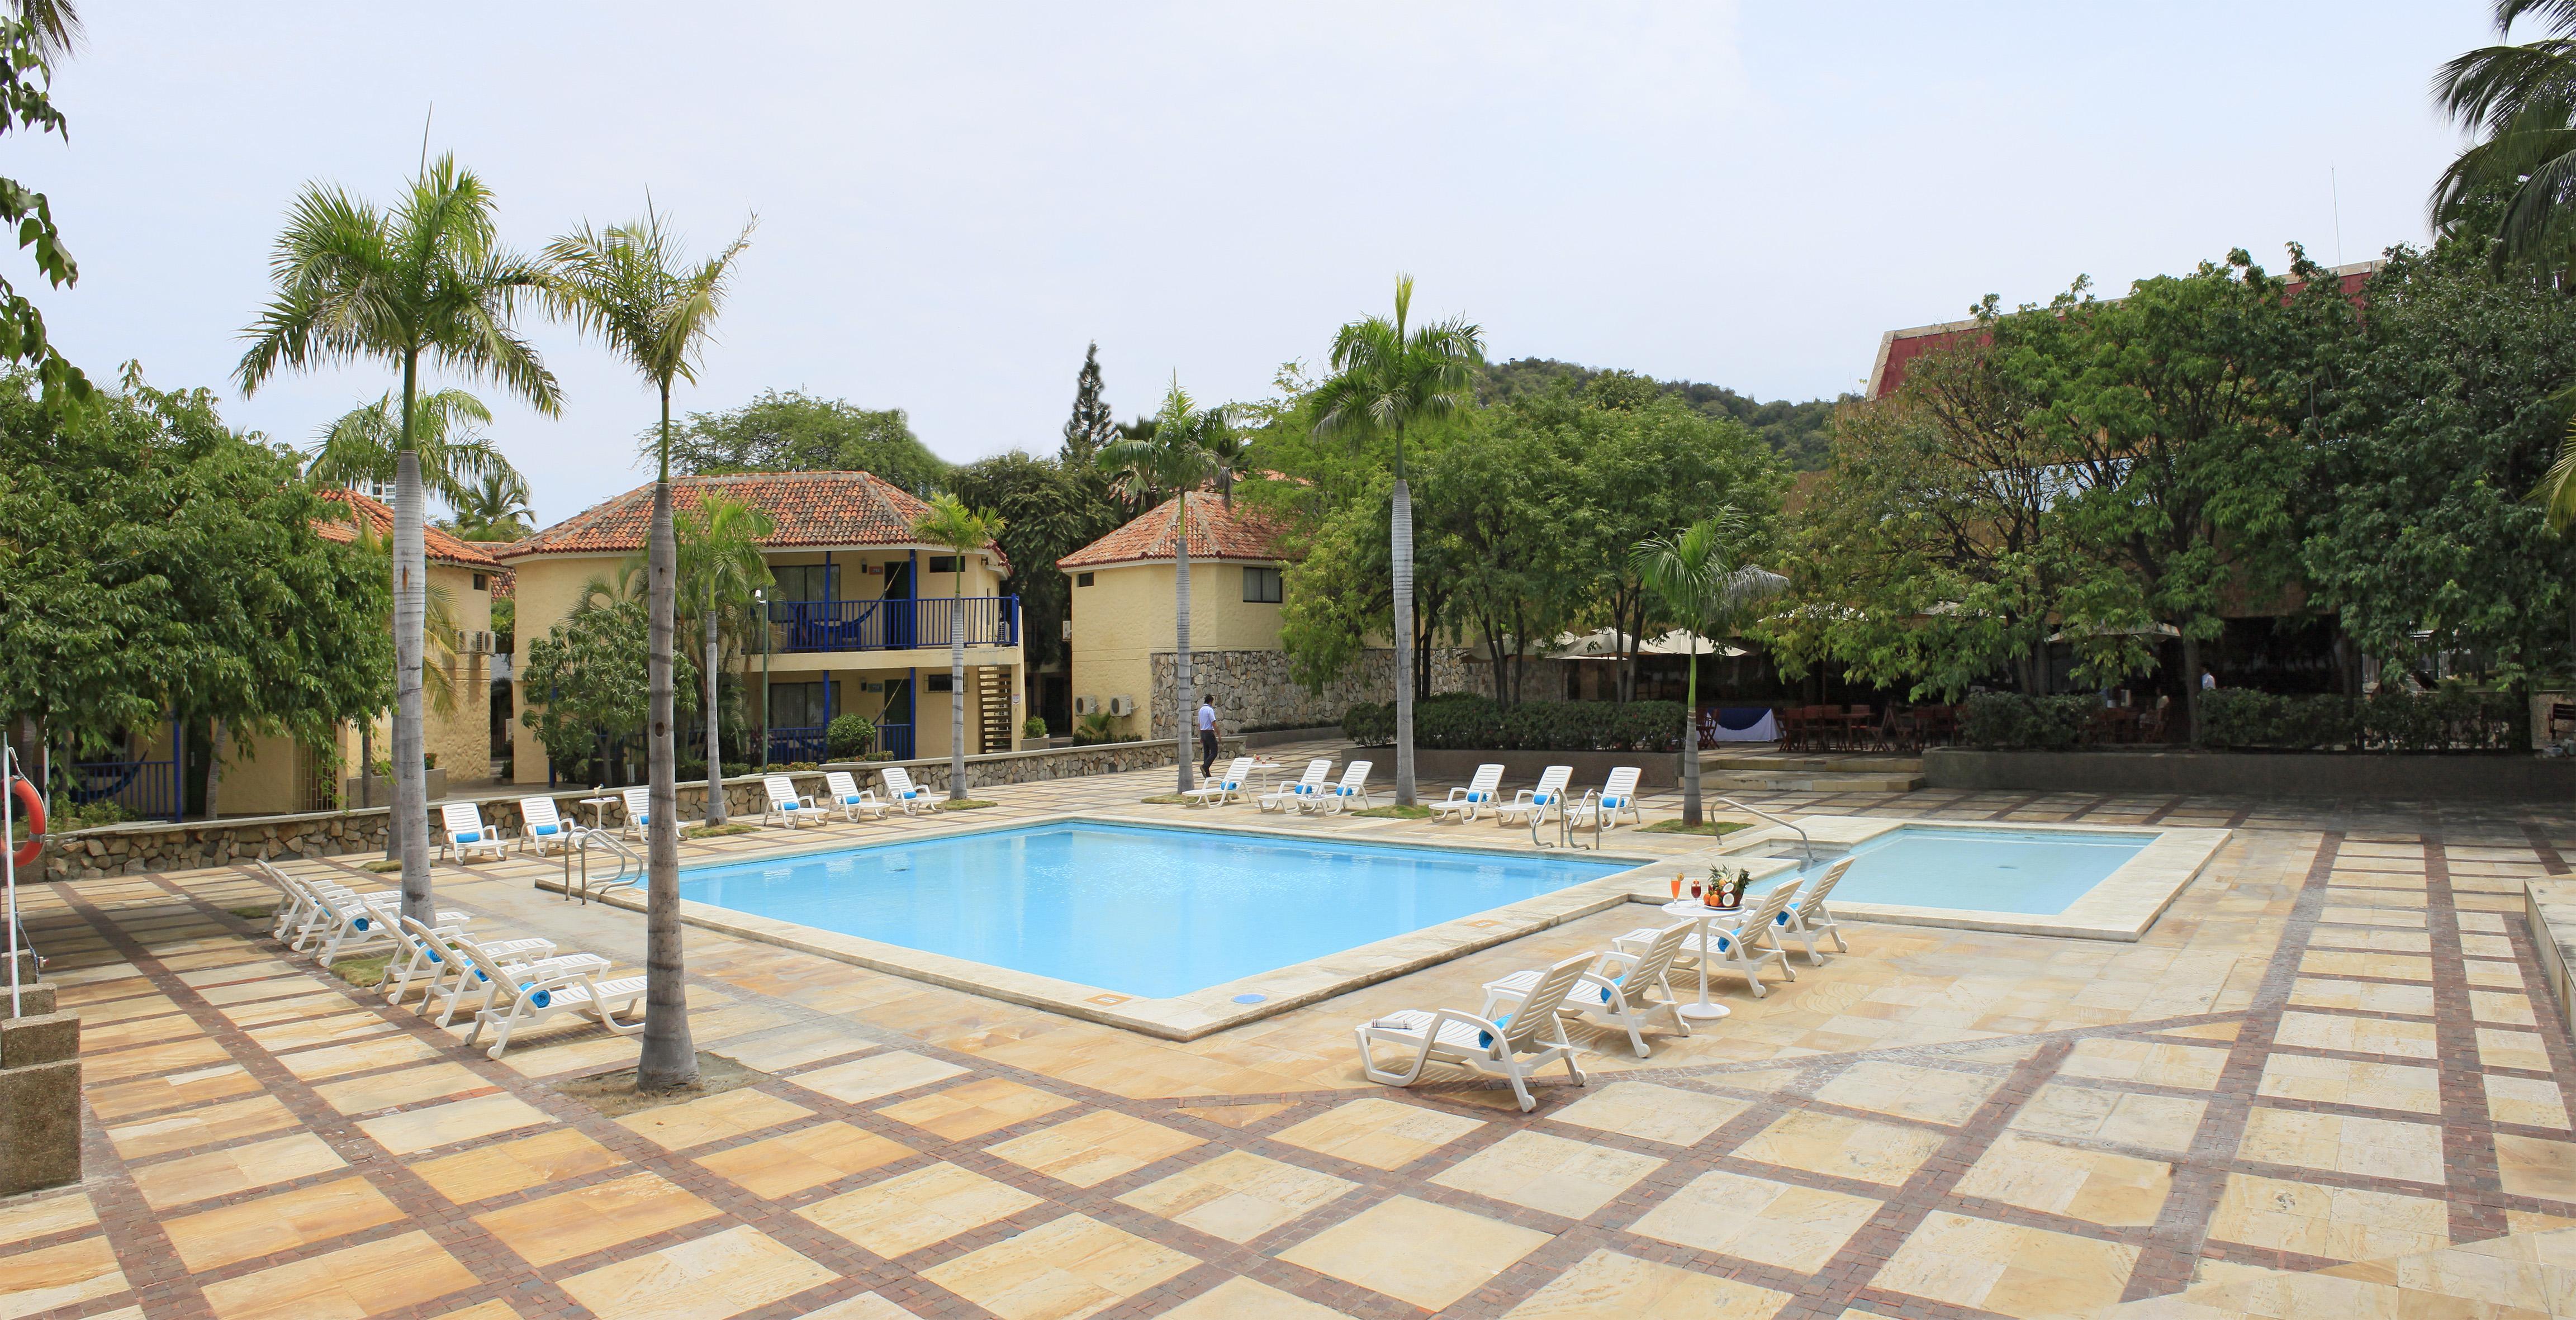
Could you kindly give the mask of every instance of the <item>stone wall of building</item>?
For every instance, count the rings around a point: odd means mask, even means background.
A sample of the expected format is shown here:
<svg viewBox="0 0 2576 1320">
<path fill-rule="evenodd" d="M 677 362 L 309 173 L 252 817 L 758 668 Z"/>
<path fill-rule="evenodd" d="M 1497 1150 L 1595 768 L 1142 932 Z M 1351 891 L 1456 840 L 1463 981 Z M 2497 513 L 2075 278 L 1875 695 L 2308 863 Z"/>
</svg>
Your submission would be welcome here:
<svg viewBox="0 0 2576 1320">
<path fill-rule="evenodd" d="M 1394 699 L 1392 649 L 1368 649 L 1342 676 L 1313 692 L 1291 678 L 1288 655 L 1274 650 L 1192 651 L 1193 686 L 1214 700 L 1221 731 L 1296 725 L 1339 725 L 1347 708 L 1360 702 L 1383 703 Z M 1177 654 L 1169 651 L 1153 653 L 1152 737 L 1169 741 L 1184 726 L 1175 720 L 1174 687 Z M 1472 686 L 1462 650 L 1440 649 L 1432 653 L 1431 692 L 1466 690 Z"/>
<path fill-rule="evenodd" d="M 240 864 L 267 857 L 384 854 L 389 808 L 182 823 L 138 822 L 48 835 L 42 862 L 46 880 L 80 879 Z M 1120 773 L 1173 764 L 1174 745 L 1166 741 L 1055 748 L 967 757 L 968 787 L 976 787 Z M 458 795 L 447 800 L 477 802 L 485 821 L 515 839 L 522 827 L 521 798 L 551 796 L 562 819 L 589 826 L 601 817 L 580 800 L 601 795 L 585 786 Z M 949 783 L 950 761 L 943 758 L 893 763 L 834 763 L 815 770 L 787 773 L 799 794 L 822 796 L 828 770 L 849 770 L 860 785 L 884 793 L 880 772 L 890 764 L 903 766 L 916 784 L 944 794 Z M 767 802 L 762 776 L 748 774 L 724 781 L 730 817 L 757 821 Z M 703 818 L 706 792 L 703 780 L 677 784 L 678 816 L 685 825 Z M 622 805 L 610 805 L 603 822 L 613 829 L 624 822 Z M 431 838 L 434 846 L 443 837 L 433 803 Z M 1224 739 L 1227 756 L 1241 753 L 1241 738 Z"/>
</svg>

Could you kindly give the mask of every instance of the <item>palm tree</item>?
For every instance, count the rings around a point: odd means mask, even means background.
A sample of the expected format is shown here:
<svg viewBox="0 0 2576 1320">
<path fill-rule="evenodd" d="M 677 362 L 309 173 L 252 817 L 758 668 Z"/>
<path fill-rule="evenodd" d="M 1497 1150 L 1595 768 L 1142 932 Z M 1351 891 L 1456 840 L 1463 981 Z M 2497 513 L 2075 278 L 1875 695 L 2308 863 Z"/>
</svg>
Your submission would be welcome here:
<svg viewBox="0 0 2576 1320">
<path fill-rule="evenodd" d="M 678 578 L 703 626 L 707 800 L 704 822 L 710 826 L 726 824 L 728 810 L 722 783 L 718 691 L 720 622 L 728 612 L 738 617 L 750 607 L 754 591 L 773 581 L 759 544 L 776 530 L 769 515 L 746 502 L 709 494 L 692 513 L 679 517 L 676 526 Z"/>
<path fill-rule="evenodd" d="M 531 535 L 534 512 L 530 505 L 531 493 L 523 476 L 514 470 L 487 472 L 449 501 L 454 514 L 454 530 L 463 539 L 471 541 L 514 541 Z"/>
<path fill-rule="evenodd" d="M 1634 546 L 1631 562 L 1650 592 L 1682 623 L 1693 645 L 1689 662 L 1683 736 L 1683 826 L 1696 827 L 1703 823 L 1696 690 L 1697 669 L 1696 642 L 1699 637 L 1722 639 L 1745 608 L 1755 601 L 1779 594 L 1789 586 L 1788 578 L 1759 567 L 1736 563 L 1729 542 L 1742 536 L 1748 521 L 1730 506 L 1678 533 L 1648 538 Z"/>
<path fill-rule="evenodd" d="M 597 337 L 635 368 L 659 395 L 658 468 L 648 546 L 648 795 L 647 1017 L 637 1075 L 638 1090 L 653 1091 L 689 1085 L 698 1071 L 687 1019 L 679 911 L 672 671 L 677 556 L 670 485 L 671 397 L 675 380 L 691 380 L 753 226 L 712 257 L 691 264 L 677 251 L 681 240 L 650 207 L 643 219 L 597 231 L 587 224 L 548 245 L 548 301 L 583 332 Z"/>
<path fill-rule="evenodd" d="M 2444 65 L 2432 87 L 2439 109 L 2463 128 L 2484 135 L 2447 167 L 2437 183 L 2430 208 L 2435 225 L 2446 230 L 2480 213 L 2501 195 L 2504 210 L 2495 218 L 2498 260 L 2550 254 L 2564 259 L 2576 237 L 2569 220 L 2576 217 L 2576 0 L 2496 0 L 2493 12 L 2498 37 L 2507 37 L 2517 19 L 2540 17 L 2552 31 L 2550 36 L 2518 45 L 2498 44 L 2466 52 Z"/>
<path fill-rule="evenodd" d="M 418 453 L 425 490 L 454 508 L 478 482 L 491 477 L 524 483 L 510 463 L 478 428 L 491 422 L 490 410 L 470 392 L 451 388 L 423 394 L 415 402 L 411 448 Z M 403 441 L 399 403 L 390 391 L 378 400 L 352 409 L 318 431 L 314 445 L 307 451 L 306 478 L 320 486 L 394 482 Z"/>
<path fill-rule="evenodd" d="M 1469 400 L 1474 370 L 1483 360 L 1480 328 L 1459 318 L 1408 330 L 1413 279 L 1400 273 L 1396 281 L 1394 318 L 1372 316 L 1344 325 L 1335 338 L 1329 362 L 1335 374 L 1317 388 L 1315 433 L 1361 441 L 1392 440 L 1394 459 L 1391 533 L 1397 726 L 1396 802 L 1408 806 L 1416 803 L 1413 733 L 1413 572 L 1411 503 L 1405 468 L 1404 437 L 1408 427 L 1448 415 Z"/>
<path fill-rule="evenodd" d="M 1191 594 L 1188 545 L 1190 496 L 1211 480 L 1220 480 L 1230 472 L 1226 455 L 1240 452 L 1226 408 L 1199 409 L 1175 378 L 1149 432 L 1128 431 L 1098 452 L 1095 462 L 1112 477 L 1121 495 L 1143 501 L 1161 489 L 1175 492 L 1176 632 L 1175 698 L 1178 729 L 1178 792 L 1187 793 L 1192 788 L 1190 698 L 1195 695 L 1191 662 Z"/>
<path fill-rule="evenodd" d="M 968 555 L 984 551 L 1002 532 L 1005 524 L 998 514 L 970 509 L 954 495 L 943 493 L 935 496 L 926 512 L 917 519 L 912 530 L 916 538 L 952 550 L 951 685 L 952 746 L 949 791 L 950 801 L 967 800 L 964 740 L 964 618 L 962 606 L 963 569 Z"/>
<path fill-rule="evenodd" d="M 401 426 L 396 456 L 392 567 L 397 676 L 393 758 L 396 784 L 391 836 L 402 863 L 403 912 L 421 921 L 432 919 L 422 716 L 422 667 L 426 604 L 419 375 L 424 357 L 433 368 L 496 383 L 545 414 L 559 411 L 559 390 L 534 349 L 510 327 L 518 300 L 542 287 L 545 273 L 498 243 L 492 195 L 478 177 L 443 156 L 423 169 L 394 207 L 382 211 L 338 188 L 310 183 L 297 198 L 271 256 L 275 297 L 244 334 L 252 342 L 235 371 L 237 384 L 249 396 L 282 368 L 312 369 L 370 357 L 401 368 Z"/>
</svg>

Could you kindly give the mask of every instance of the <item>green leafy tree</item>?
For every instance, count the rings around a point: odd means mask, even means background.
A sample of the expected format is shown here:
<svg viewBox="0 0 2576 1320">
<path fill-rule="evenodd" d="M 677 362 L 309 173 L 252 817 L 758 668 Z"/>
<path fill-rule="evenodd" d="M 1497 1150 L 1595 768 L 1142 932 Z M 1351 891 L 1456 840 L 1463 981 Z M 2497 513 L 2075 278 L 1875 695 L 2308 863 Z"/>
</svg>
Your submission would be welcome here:
<svg viewBox="0 0 2576 1320">
<path fill-rule="evenodd" d="M 1095 340 L 1087 348 L 1084 362 L 1077 378 L 1077 391 L 1070 415 L 1063 429 L 1062 456 L 1066 466 L 1077 470 L 1089 467 L 1098 451 L 1117 436 L 1117 428 L 1111 411 L 1102 396 L 1103 383 Z"/>
<path fill-rule="evenodd" d="M 1681 620 L 1694 652 L 1689 659 L 1682 735 L 1683 825 L 1696 828 L 1703 822 L 1699 734 L 1697 726 L 1697 638 L 1721 641 L 1732 634 L 1744 613 L 1758 602 L 1779 595 L 1789 585 L 1786 577 L 1740 561 L 1732 542 L 1750 531 L 1749 522 L 1738 510 L 1725 508 L 1681 531 L 1640 541 L 1633 552 L 1638 572 L 1671 618 Z"/>
<path fill-rule="evenodd" d="M 902 409 L 867 410 L 837 399 L 819 399 L 800 392 L 769 390 L 739 408 L 714 413 L 692 413 L 670 440 L 671 462 L 678 471 L 701 474 L 771 471 L 864 470 L 920 496 L 942 487 L 951 469 L 912 433 Z M 658 432 L 648 432 L 642 440 L 646 453 L 657 453 L 662 443 Z"/>
<path fill-rule="evenodd" d="M 1821 470 L 1831 455 L 1831 420 L 1837 406 L 1858 400 L 1858 394 L 1846 394 L 1834 399 L 1760 401 L 1723 386 L 1701 382 L 1657 380 L 1627 372 L 1598 370 L 1552 359 L 1532 357 L 1486 365 L 1478 375 L 1477 400 L 1489 404 L 1545 395 L 1571 384 L 1579 391 L 1599 378 L 1626 376 L 1644 384 L 1651 391 L 1672 397 L 1705 416 L 1736 420 L 1764 442 L 1793 471 Z"/>
<path fill-rule="evenodd" d="M 1004 530 L 1003 520 L 991 512 L 971 509 L 954 495 L 943 493 L 936 496 L 912 528 L 915 537 L 952 550 L 951 667 L 950 701 L 952 730 L 951 769 L 949 791 L 952 802 L 968 799 L 965 764 L 965 616 L 962 604 L 963 571 L 969 556 L 986 550 Z"/>
<path fill-rule="evenodd" d="M 487 407 L 469 392 L 450 388 L 423 394 L 415 402 L 413 444 L 427 491 L 455 508 L 485 478 L 517 482 L 524 493 L 524 479 L 479 429 L 492 421 Z M 309 481 L 336 486 L 359 482 L 394 483 L 404 442 L 399 402 L 390 391 L 379 400 L 354 408 L 320 430 L 308 453 L 305 474 Z"/>
<path fill-rule="evenodd" d="M 729 618 L 737 635 L 767 622 L 754 622 L 755 593 L 773 580 L 762 554 L 762 542 L 776 530 L 768 514 L 742 501 L 710 494 L 694 509 L 678 517 L 676 527 L 679 588 L 702 629 L 707 792 L 706 825 L 726 824 L 727 808 L 722 782 L 718 676 L 724 672 L 719 649 L 719 631 Z"/>
<path fill-rule="evenodd" d="M 528 641 L 520 689 L 528 696 L 519 721 L 536 735 L 556 765 L 567 766 L 608 753 L 590 768 L 605 783 L 618 778 L 611 763 L 626 743 L 643 735 L 652 709 L 648 663 L 650 620 L 645 600 L 600 593 L 588 597 L 544 635 Z M 694 663 L 684 652 L 673 661 L 681 679 L 678 691 L 695 696 Z"/>
<path fill-rule="evenodd" d="M 637 1074 L 637 1090 L 649 1092 L 689 1085 L 697 1076 L 696 1055 L 688 1026 L 679 910 L 673 696 L 676 548 L 670 479 L 672 460 L 671 396 L 676 380 L 692 381 L 752 226 L 711 257 L 692 261 L 679 251 L 682 240 L 655 211 L 638 220 L 600 230 L 585 224 L 547 247 L 549 301 L 560 313 L 622 358 L 656 391 L 660 406 L 655 490 L 648 543 L 648 783 L 647 1016 Z"/>
<path fill-rule="evenodd" d="M 1395 799 L 1398 805 L 1415 806 L 1413 723 L 1415 675 L 1413 519 L 1404 448 L 1406 431 L 1449 415 L 1470 402 L 1475 367 L 1483 360 L 1480 329 L 1461 317 L 1416 328 L 1408 326 L 1413 278 L 1397 276 L 1393 318 L 1372 316 L 1348 323 L 1337 333 L 1330 356 L 1333 374 L 1316 389 L 1314 425 L 1319 433 L 1365 443 L 1384 441 L 1392 446 L 1393 469 L 1390 544 L 1397 722 Z"/>
<path fill-rule="evenodd" d="M 1175 507 L 1176 627 L 1175 700 L 1178 792 L 1191 791 L 1192 700 L 1196 694 L 1191 666 L 1190 500 L 1227 468 L 1223 452 L 1236 448 L 1225 408 L 1200 408 L 1175 379 L 1167 391 L 1151 437 L 1122 439 L 1100 449 L 1096 461 L 1103 471 L 1113 474 L 1118 488 L 1141 499 L 1151 490 L 1171 490 Z"/>
<path fill-rule="evenodd" d="M 1010 587 L 1019 597 L 1023 626 L 1021 636 L 1030 667 L 1047 669 L 1066 655 L 1061 626 L 1069 611 L 1070 583 L 1055 562 L 1115 529 L 1120 523 L 1118 506 L 1107 497 L 1107 485 L 1094 471 L 1069 469 L 1064 463 L 1015 450 L 954 469 L 949 486 L 968 507 L 990 509 L 1004 520 L 999 542 L 1011 565 Z"/>
<path fill-rule="evenodd" d="M 215 732 L 280 735 L 324 745 L 340 722 L 380 709 L 391 687 L 390 588 L 365 549 L 316 534 L 337 515 L 296 477 L 295 457 L 224 426 L 209 391 L 155 391 L 130 369 L 121 388 L 71 412 L 45 406 L 38 372 L 0 375 L 0 636 L 0 714 L 32 744 L 95 754 L 119 748 L 124 734 L 176 716 L 197 741 L 186 797 L 209 811 Z"/>
<path fill-rule="evenodd" d="M 1496 703 L 1507 708 L 1520 702 L 1529 655 L 1547 646 L 1584 606 L 1588 575 L 1569 562 L 1568 496 L 1579 489 L 1582 455 L 1564 442 L 1567 437 L 1551 428 L 1529 426 L 1517 408 L 1481 409 L 1444 444 L 1417 461 L 1423 474 L 1417 559 L 1429 570 L 1416 576 L 1443 584 L 1442 596 L 1457 600 L 1460 616 L 1485 644 Z"/>
<path fill-rule="evenodd" d="M 236 371 L 236 382 L 247 396 L 283 369 L 316 369 L 369 358 L 400 368 L 402 438 L 397 452 L 392 564 L 396 677 L 394 841 L 402 862 L 403 913 L 425 922 L 432 918 L 421 702 L 426 609 L 422 465 L 417 447 L 421 365 L 498 384 L 543 413 L 559 410 L 559 391 L 535 350 L 510 327 L 517 303 L 544 283 L 544 271 L 510 252 L 498 240 L 492 195 L 477 177 L 443 156 L 425 168 L 391 209 L 381 210 L 337 188 L 310 183 L 297 198 L 272 254 L 274 298 L 245 333 L 251 343 Z"/>
<path fill-rule="evenodd" d="M 50 80 L 54 65 L 78 41 L 81 25 L 75 7 L 64 0 L 14 0 L 0 11 L 0 134 L 33 132 L 68 137 L 66 118 L 52 103 Z M 92 398 L 92 383 L 50 343 L 41 312 L 8 281 L 0 277 L 0 360 L 32 369 L 48 404 Z M 12 179 L 0 178 L 0 220 L 17 230 L 19 246 L 28 252 L 40 275 L 55 289 L 75 285 L 79 273 L 53 218 L 47 197 Z"/>
</svg>

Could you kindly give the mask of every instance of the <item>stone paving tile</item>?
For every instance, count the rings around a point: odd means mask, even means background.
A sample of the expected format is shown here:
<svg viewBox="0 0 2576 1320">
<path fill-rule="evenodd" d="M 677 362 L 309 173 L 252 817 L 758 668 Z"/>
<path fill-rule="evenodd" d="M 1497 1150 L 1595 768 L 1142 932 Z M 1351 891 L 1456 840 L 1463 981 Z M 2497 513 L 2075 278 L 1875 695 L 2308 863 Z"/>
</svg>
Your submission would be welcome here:
<svg viewBox="0 0 2576 1320">
<path fill-rule="evenodd" d="M 263 901 L 264 884 L 233 870 L 36 887 L 23 896 L 85 1020 L 94 1177 L 81 1191 L 0 1205 L 0 1316 L 66 1288 L 75 1317 L 168 1315 L 709 1316 L 1378 1316 L 1443 1305 L 1460 1315 L 2027 1315 L 2203 1305 L 2241 1314 L 2451 1314 L 2557 1296 L 2534 1271 L 2575 1269 L 2576 1162 L 2561 1078 L 2570 1054 L 2518 912 L 2522 877 L 2566 873 L 2576 817 L 2371 807 L 2344 814 L 2222 800 L 1921 792 L 1764 795 L 1774 810 L 2223 826 L 2237 834 L 2156 928 L 2133 946 L 1855 923 L 1851 951 L 1756 1000 L 1733 981 L 1714 986 L 1736 1016 L 1638 1058 L 1610 1034 L 1579 1030 L 1590 1087 L 1543 1080 L 1536 1114 L 1450 1076 L 1400 1094 L 1358 1079 L 1348 1024 L 1401 1006 L 1474 1002 L 1484 980 L 1590 947 L 1637 924 L 1614 910 L 1190 1044 L 1167 1043 L 692 928 L 690 997 L 699 1045 L 782 1076 L 756 1087 L 611 1120 L 555 1096 L 545 1080 L 632 1063 L 636 1042 L 578 1025 L 517 1040 L 499 1065 L 274 948 L 223 910 Z M 438 866 L 441 904 L 640 966 L 640 923 L 532 890 L 544 862 Z M 994 788 L 1000 822 L 1069 807 L 1228 824 L 1227 814 L 1139 805 L 1168 778 L 1144 774 Z M 1309 817 L 1284 828 L 1377 840 L 1457 841 L 1455 826 Z M 770 832 L 692 853 L 740 859 L 815 841 Z M 1678 858 L 1705 842 L 1622 832 L 1621 846 Z M 846 840 L 941 826 L 935 819 L 833 831 Z M 338 861 L 285 861 L 342 882 L 374 883 Z"/>
</svg>

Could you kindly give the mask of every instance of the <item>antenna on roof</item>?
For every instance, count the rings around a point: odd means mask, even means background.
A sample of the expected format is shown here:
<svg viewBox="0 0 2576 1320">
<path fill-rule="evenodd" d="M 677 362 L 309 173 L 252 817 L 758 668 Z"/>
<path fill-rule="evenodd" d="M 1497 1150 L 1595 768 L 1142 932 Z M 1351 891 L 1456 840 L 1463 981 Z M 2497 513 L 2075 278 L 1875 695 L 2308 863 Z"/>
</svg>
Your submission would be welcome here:
<svg viewBox="0 0 2576 1320">
<path fill-rule="evenodd" d="M 419 174 L 426 175 L 426 153 L 434 110 L 434 101 L 425 108 L 424 126 L 419 165 Z"/>
<path fill-rule="evenodd" d="M 2336 247 L 2336 265 L 2341 266 L 2344 262 L 2344 256 L 2341 244 L 2339 208 L 2339 184 L 2335 167 L 2330 162 L 2330 201 L 2333 208 L 2334 232 Z"/>
</svg>

